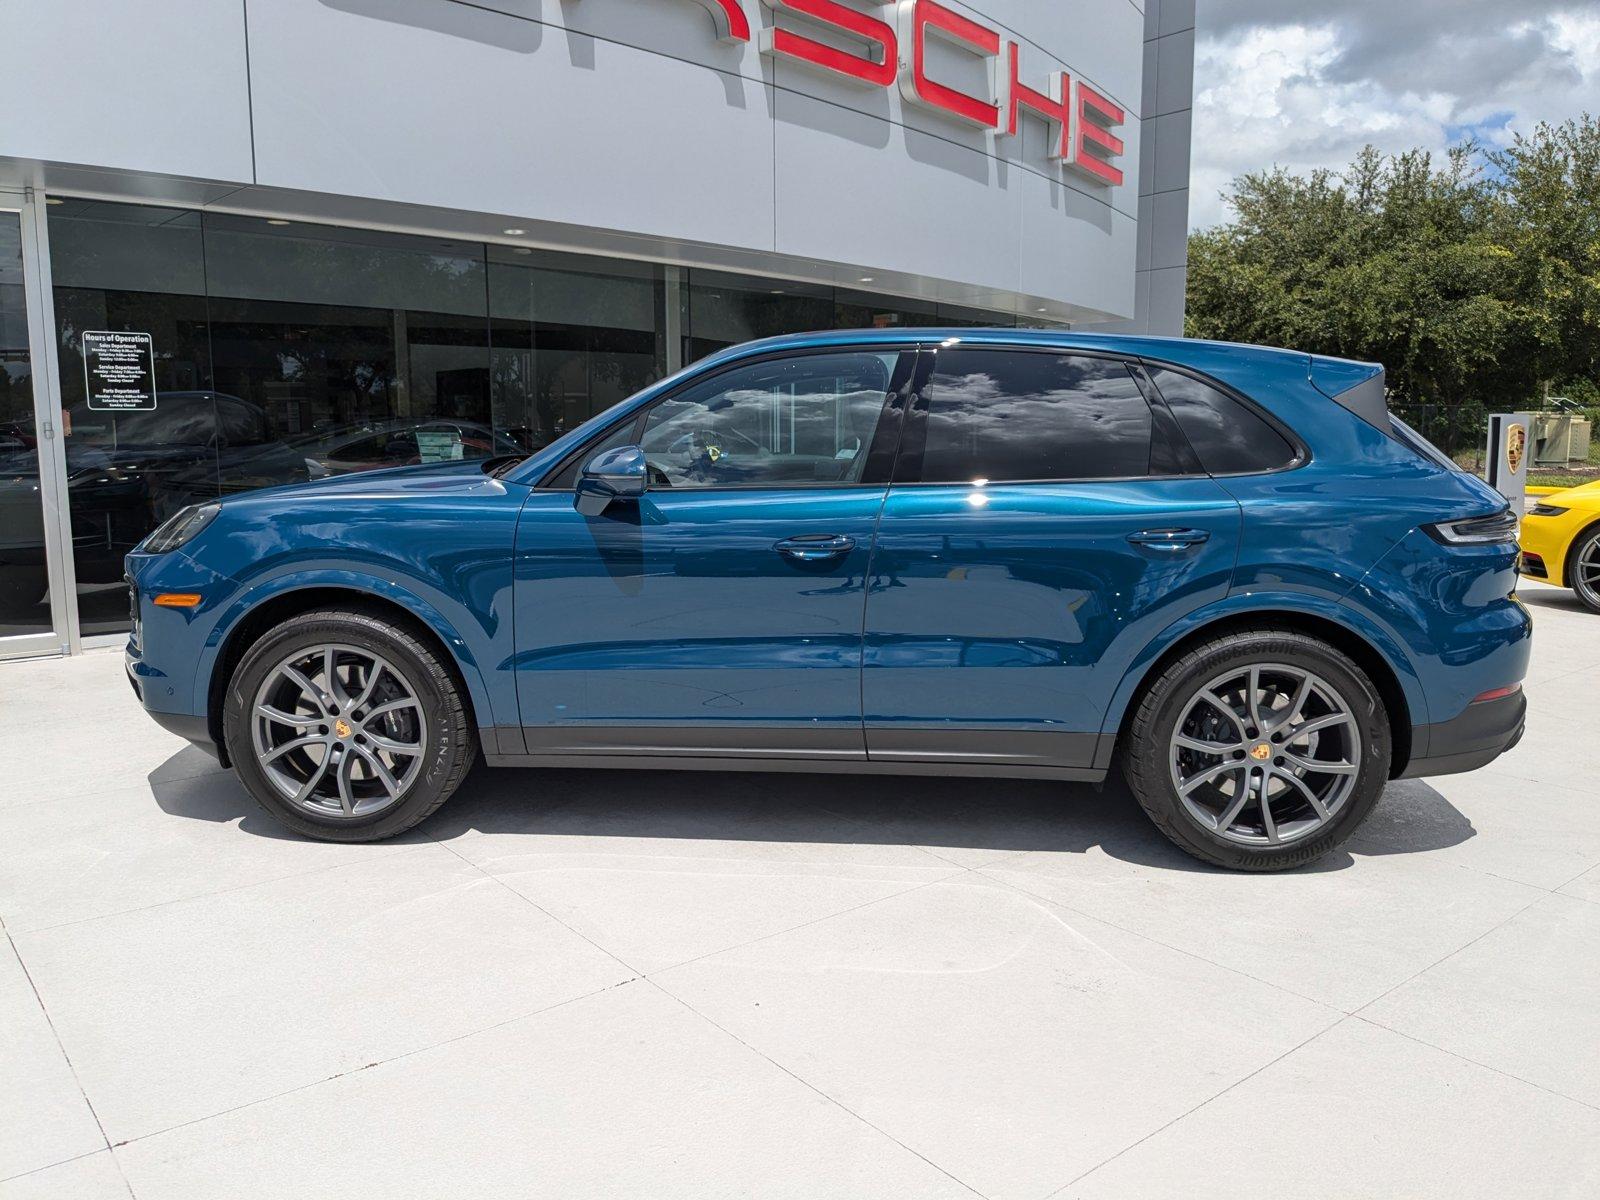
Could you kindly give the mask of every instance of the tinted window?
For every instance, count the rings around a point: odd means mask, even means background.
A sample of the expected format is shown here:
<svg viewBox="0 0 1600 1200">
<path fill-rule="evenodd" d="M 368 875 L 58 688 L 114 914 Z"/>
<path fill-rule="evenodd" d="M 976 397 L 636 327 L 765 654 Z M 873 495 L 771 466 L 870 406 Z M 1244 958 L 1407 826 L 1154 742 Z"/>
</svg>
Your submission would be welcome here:
<svg viewBox="0 0 1600 1200">
<path fill-rule="evenodd" d="M 1197 379 L 1168 370 L 1154 369 L 1149 373 L 1207 471 L 1212 474 L 1238 474 L 1271 471 L 1290 464 L 1296 457 L 1295 448 L 1263 419 L 1245 405 Z"/>
<path fill-rule="evenodd" d="M 898 352 L 813 355 L 733 369 L 670 397 L 650 410 L 640 440 L 657 486 L 696 487 L 836 483 L 858 482 L 885 402 Z"/>
<path fill-rule="evenodd" d="M 1132 376 L 1121 362 L 1062 354 L 955 349 L 940 352 L 935 373 L 927 388 L 926 442 L 921 477 L 924 482 L 1075 480 L 1145 476 L 1151 471 L 1152 414 Z"/>
</svg>

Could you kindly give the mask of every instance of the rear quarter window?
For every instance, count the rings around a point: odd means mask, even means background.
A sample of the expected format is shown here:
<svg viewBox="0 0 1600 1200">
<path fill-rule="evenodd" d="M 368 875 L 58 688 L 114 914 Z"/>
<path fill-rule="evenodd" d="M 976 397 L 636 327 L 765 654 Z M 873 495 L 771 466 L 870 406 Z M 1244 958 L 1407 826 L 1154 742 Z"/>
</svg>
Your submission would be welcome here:
<svg viewBox="0 0 1600 1200">
<path fill-rule="evenodd" d="M 1150 376 L 1198 456 L 1204 469 L 1212 475 L 1260 474 L 1293 465 L 1299 455 L 1294 445 L 1251 408 L 1216 388 L 1190 376 L 1161 368 L 1150 368 Z"/>
</svg>

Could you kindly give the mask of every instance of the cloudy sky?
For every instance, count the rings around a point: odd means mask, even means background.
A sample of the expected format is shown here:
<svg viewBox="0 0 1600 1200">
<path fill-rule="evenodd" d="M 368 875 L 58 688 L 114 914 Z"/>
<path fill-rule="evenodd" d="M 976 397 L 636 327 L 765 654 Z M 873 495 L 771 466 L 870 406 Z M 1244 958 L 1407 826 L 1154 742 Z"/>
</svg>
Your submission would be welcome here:
<svg viewBox="0 0 1600 1200">
<path fill-rule="evenodd" d="M 1586 110 L 1600 116 L 1600 0 L 1198 0 L 1191 227 L 1201 228 L 1225 218 L 1220 192 L 1238 174 L 1277 163 L 1301 172 L 1318 166 L 1341 167 L 1368 142 L 1388 152 L 1419 146 L 1439 150 L 1469 134 L 1496 143 L 1543 120 L 1558 121 Z"/>
</svg>

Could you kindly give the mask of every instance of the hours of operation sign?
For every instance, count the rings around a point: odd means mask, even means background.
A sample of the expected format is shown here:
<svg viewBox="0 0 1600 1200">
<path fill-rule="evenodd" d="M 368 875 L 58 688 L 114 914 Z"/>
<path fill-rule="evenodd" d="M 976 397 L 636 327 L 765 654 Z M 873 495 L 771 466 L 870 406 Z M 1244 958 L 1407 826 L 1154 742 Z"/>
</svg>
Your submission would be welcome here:
<svg viewBox="0 0 1600 1200">
<path fill-rule="evenodd" d="M 152 334 L 139 332 L 86 331 L 82 335 L 88 409 L 95 411 L 149 411 L 156 409 L 157 399 L 155 385 Z"/>
</svg>

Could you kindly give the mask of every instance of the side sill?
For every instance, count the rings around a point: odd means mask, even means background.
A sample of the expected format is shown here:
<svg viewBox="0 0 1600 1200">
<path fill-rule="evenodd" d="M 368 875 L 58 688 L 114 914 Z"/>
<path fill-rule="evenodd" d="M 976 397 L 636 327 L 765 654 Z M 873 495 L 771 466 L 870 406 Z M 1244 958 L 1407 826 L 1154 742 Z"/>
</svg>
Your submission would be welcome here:
<svg viewBox="0 0 1600 1200">
<path fill-rule="evenodd" d="M 1092 783 L 1104 782 L 1107 771 L 1090 767 L 1044 767 L 1005 762 L 922 761 L 909 760 L 871 761 L 861 758 L 796 758 L 619 754 L 485 754 L 485 761 L 490 767 L 581 768 L 692 771 L 811 773 L 971 777 L 1040 779 Z"/>
</svg>

